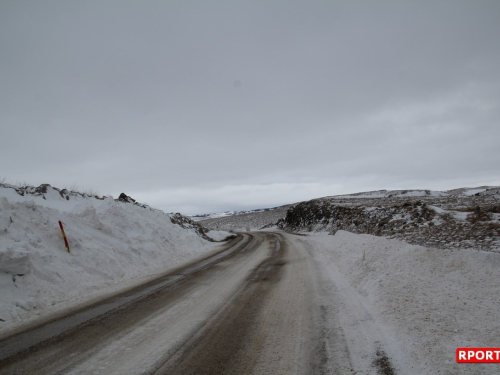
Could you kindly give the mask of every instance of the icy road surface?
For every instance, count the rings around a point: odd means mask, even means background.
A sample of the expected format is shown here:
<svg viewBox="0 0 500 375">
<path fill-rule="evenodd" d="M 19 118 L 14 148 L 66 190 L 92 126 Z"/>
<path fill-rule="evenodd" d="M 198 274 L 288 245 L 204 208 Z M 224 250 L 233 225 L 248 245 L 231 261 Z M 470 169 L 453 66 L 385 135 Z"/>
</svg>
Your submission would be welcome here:
<svg viewBox="0 0 500 375">
<path fill-rule="evenodd" d="M 355 296 L 340 275 L 325 275 L 321 262 L 314 260 L 311 251 L 300 237 L 279 232 L 243 233 L 222 248 L 215 256 L 180 268 L 157 280 L 68 316 L 0 341 L 0 374 L 323 374 L 369 374 L 411 373 L 404 365 L 407 361 L 397 359 L 403 355 L 386 339 L 383 331 Z"/>
</svg>

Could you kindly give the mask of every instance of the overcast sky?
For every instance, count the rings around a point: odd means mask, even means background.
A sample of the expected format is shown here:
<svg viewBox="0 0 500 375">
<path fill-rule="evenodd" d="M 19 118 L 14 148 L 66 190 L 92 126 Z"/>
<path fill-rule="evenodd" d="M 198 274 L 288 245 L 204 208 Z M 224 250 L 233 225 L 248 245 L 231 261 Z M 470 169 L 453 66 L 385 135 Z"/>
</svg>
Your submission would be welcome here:
<svg viewBox="0 0 500 375">
<path fill-rule="evenodd" d="M 421 0 L 409 1 L 284 1 L 185 1 L 0 1 L 0 174 L 9 182 L 47 183 L 62 188 L 74 185 L 117 197 L 122 192 L 162 210 L 191 214 L 274 206 L 329 195 L 379 189 L 447 189 L 466 186 L 500 185 L 500 1 Z"/>
</svg>

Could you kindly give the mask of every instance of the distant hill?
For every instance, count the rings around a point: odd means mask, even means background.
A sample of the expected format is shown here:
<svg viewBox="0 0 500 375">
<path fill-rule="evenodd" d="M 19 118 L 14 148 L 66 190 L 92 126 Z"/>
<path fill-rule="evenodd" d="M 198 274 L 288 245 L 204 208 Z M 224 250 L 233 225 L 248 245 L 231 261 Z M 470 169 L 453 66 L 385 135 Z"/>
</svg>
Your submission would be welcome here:
<svg viewBox="0 0 500 375">
<path fill-rule="evenodd" d="M 420 189 L 408 190 L 382 190 L 323 197 L 276 208 L 242 213 L 227 214 L 223 217 L 213 217 L 200 222 L 209 229 L 233 231 L 257 230 L 264 228 L 276 227 L 293 232 L 327 232 L 333 234 L 338 230 L 344 230 L 356 233 L 364 233 L 393 238 L 402 239 L 410 243 L 441 248 L 472 248 L 500 252 L 500 187 L 488 186 L 458 188 L 445 191 L 436 191 Z"/>
<path fill-rule="evenodd" d="M 282 206 L 267 208 L 263 208 L 251 210 L 237 211 L 228 211 L 215 213 L 205 214 L 192 215 L 190 216 L 192 220 L 197 221 L 209 219 L 219 218 L 238 215 L 253 213 L 256 213 L 272 211 L 285 207 L 287 207 L 290 205 L 286 205 Z"/>
</svg>

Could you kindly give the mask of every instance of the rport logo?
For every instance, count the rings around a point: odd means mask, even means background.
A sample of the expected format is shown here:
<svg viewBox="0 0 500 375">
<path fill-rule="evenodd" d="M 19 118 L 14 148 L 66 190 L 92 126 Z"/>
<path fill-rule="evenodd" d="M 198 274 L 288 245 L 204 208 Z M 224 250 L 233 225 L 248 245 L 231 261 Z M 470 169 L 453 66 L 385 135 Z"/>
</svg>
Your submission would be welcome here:
<svg viewBox="0 0 500 375">
<path fill-rule="evenodd" d="M 456 361 L 459 363 L 500 363 L 500 348 L 456 348 Z"/>
</svg>

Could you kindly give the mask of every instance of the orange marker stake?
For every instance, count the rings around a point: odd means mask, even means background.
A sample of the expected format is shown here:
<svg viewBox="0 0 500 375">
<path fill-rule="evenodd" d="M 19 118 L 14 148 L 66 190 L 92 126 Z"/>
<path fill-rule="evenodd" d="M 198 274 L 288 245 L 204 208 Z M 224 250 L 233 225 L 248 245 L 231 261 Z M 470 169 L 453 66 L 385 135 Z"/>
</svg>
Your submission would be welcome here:
<svg viewBox="0 0 500 375">
<path fill-rule="evenodd" d="M 70 253 L 70 249 L 69 244 L 64 231 L 63 225 L 61 221 L 59 221 L 59 225 L 64 239 L 65 245 L 67 249 L 68 253 Z"/>
</svg>

